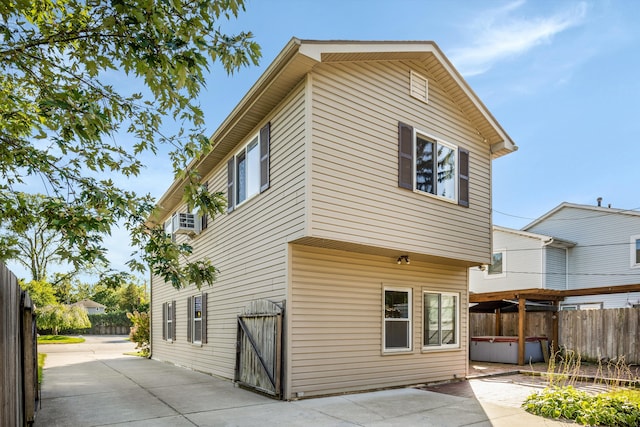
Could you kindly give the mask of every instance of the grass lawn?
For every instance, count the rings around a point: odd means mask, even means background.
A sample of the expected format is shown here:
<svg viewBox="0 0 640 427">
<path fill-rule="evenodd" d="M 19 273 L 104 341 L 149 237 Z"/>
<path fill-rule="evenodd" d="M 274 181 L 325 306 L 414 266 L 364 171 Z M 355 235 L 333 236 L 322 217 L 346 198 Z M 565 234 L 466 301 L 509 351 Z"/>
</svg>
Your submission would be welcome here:
<svg viewBox="0 0 640 427">
<path fill-rule="evenodd" d="M 81 343 L 85 341 L 85 339 L 80 337 L 75 337 L 56 335 L 42 335 L 37 337 L 37 344 L 64 344 L 77 343 Z"/>
<path fill-rule="evenodd" d="M 43 373 L 43 369 L 45 362 L 45 360 L 47 355 L 43 353 L 38 353 L 38 384 L 42 384 Z"/>
</svg>

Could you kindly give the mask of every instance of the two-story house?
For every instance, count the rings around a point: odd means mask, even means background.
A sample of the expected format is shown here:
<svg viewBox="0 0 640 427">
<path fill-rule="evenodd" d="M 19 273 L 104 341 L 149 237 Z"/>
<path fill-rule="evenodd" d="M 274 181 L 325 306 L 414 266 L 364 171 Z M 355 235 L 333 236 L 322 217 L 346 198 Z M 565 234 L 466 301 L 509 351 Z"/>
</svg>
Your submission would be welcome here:
<svg viewBox="0 0 640 427">
<path fill-rule="evenodd" d="M 520 230 L 493 226 L 493 252 L 492 263 L 481 269 L 473 267 L 470 271 L 470 291 L 474 293 L 491 293 L 518 290 L 546 290 L 555 291 L 562 299 L 559 304 L 562 310 L 613 308 L 640 306 L 640 212 L 607 207 L 573 204 L 564 202 Z"/>
<path fill-rule="evenodd" d="M 468 267 L 491 262 L 491 161 L 515 150 L 516 146 L 434 42 L 406 42 L 312 41 L 292 39 L 212 136 L 214 149 L 197 167 L 211 191 L 226 191 L 229 212 L 205 223 L 200 233 L 175 235 L 193 245 L 193 259 L 208 258 L 221 270 L 216 284 L 199 292 L 194 286 L 178 291 L 158 277 L 152 277 L 152 358 L 230 379 L 237 378 L 239 324 L 238 317 L 253 300 L 272 300 L 284 307 L 280 375 L 284 399 L 364 390 L 465 377 L 468 364 Z M 161 222 L 189 209 L 182 202 L 182 181 L 175 181 L 159 202 Z"/>
</svg>

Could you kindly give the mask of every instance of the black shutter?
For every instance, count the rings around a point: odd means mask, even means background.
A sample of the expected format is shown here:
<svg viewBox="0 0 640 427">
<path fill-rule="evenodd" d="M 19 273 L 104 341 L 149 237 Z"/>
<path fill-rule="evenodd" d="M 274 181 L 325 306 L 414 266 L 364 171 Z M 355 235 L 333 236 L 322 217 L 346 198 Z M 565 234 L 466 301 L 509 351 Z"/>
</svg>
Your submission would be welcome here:
<svg viewBox="0 0 640 427">
<path fill-rule="evenodd" d="M 460 206 L 469 207 L 469 151 L 464 149 L 459 149 L 458 153 L 459 159 L 459 184 L 458 195 L 459 193 L 458 203 Z"/>
<path fill-rule="evenodd" d="M 405 189 L 413 190 L 413 166 L 414 162 L 413 145 L 413 128 L 410 126 L 400 122 L 398 132 L 399 136 L 398 145 L 398 151 L 399 155 L 398 164 L 398 186 Z"/>
<path fill-rule="evenodd" d="M 201 322 L 201 329 L 202 327 L 201 340 L 202 344 L 206 344 L 207 342 L 207 301 L 208 293 L 202 293 L 202 306 L 201 311 L 202 309 Z"/>
<path fill-rule="evenodd" d="M 172 302 L 172 317 L 173 315 L 172 322 L 172 341 L 176 341 L 176 324 L 177 322 L 176 317 L 177 319 L 176 312 L 176 302 L 174 299 Z"/>
<path fill-rule="evenodd" d="M 162 304 L 162 339 L 165 340 L 167 339 L 167 304 L 166 302 Z"/>
<path fill-rule="evenodd" d="M 260 192 L 263 192 L 269 188 L 270 184 L 270 123 L 267 123 L 260 131 Z"/>
<path fill-rule="evenodd" d="M 227 212 L 232 212 L 235 206 L 234 201 L 235 200 L 234 195 L 234 191 L 235 163 L 235 156 L 228 160 L 228 174 L 227 197 Z"/>
<path fill-rule="evenodd" d="M 200 212 L 202 213 L 200 220 L 201 222 L 200 227 L 201 225 L 201 230 L 205 230 L 208 226 L 208 213 L 204 213 Z M 208 191 L 209 189 L 209 182 L 205 181 L 202 185 L 204 189 L 204 190 Z"/>
<path fill-rule="evenodd" d="M 193 312 L 193 297 L 188 297 L 187 302 L 187 311 L 188 315 L 187 330 L 187 341 L 189 342 L 193 342 L 192 337 Z"/>
</svg>

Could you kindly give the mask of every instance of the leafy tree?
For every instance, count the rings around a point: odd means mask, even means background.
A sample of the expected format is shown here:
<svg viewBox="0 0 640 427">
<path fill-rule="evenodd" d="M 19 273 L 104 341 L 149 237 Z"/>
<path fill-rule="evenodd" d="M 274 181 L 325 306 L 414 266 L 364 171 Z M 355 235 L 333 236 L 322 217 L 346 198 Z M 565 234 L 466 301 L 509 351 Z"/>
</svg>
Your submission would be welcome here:
<svg viewBox="0 0 640 427">
<path fill-rule="evenodd" d="M 119 290 L 119 296 L 118 309 L 124 311 L 128 312 L 132 312 L 139 309 L 140 305 L 145 302 L 144 297 L 144 287 L 131 282 Z"/>
<path fill-rule="evenodd" d="M 125 224 L 140 254 L 128 263 L 133 270 L 142 271 L 148 264 L 152 272 L 179 288 L 193 282 L 199 287 L 214 281 L 218 270 L 208 261 L 189 261 L 190 246 L 172 243 L 160 226 L 147 223 L 154 210 L 153 198 L 119 188 L 110 177 L 116 176 L 130 178 L 139 175 L 143 166 L 142 156 L 168 146 L 175 177 L 185 182 L 185 201 L 213 218 L 224 211 L 225 201 L 222 192 L 210 193 L 200 182 L 201 178 L 193 164 L 211 149 L 211 142 L 204 135 L 203 113 L 195 100 L 205 84 L 205 74 L 216 60 L 229 73 L 257 62 L 261 51 L 248 31 L 229 36 L 219 29 L 221 24 L 236 17 L 244 8 L 244 0 L 119 0 L 89 2 L 85 0 L 13 0 L 0 3 L 0 219 L 5 227 L 26 228 L 23 217 L 30 198 L 22 191 L 35 183 L 42 183 L 46 189 L 40 213 L 47 230 L 60 237 L 62 245 L 56 254 L 76 270 L 100 263 L 108 264 L 102 238 L 117 224 Z M 123 279 L 122 274 L 104 268 L 104 282 L 117 283 Z M 8 258 L 16 246 L 7 240 L 0 242 L 0 257 Z M 127 85 L 117 84 L 114 71 L 126 74 Z M 177 131 L 166 135 L 164 123 L 174 124 Z M 131 93 L 128 87 L 144 87 L 140 92 Z"/>
<path fill-rule="evenodd" d="M 92 327 L 86 311 L 83 307 L 54 304 L 43 307 L 37 311 L 36 326 L 42 330 L 51 330 L 54 335 L 58 335 L 60 330 L 69 329 L 84 329 Z"/>
<path fill-rule="evenodd" d="M 37 281 L 33 280 L 29 282 L 20 281 L 19 283 L 22 289 L 28 292 L 31 299 L 35 304 L 37 308 L 44 307 L 48 305 L 56 304 L 58 302 L 56 296 L 55 291 L 51 283 L 43 280 Z"/>
<path fill-rule="evenodd" d="M 62 260 L 59 254 L 62 250 L 63 244 L 60 234 L 50 229 L 43 211 L 46 200 L 45 196 L 38 194 L 31 195 L 24 193 L 22 199 L 24 204 L 21 208 L 22 214 L 19 218 L 5 225 L 5 232 L 0 235 L 0 244 L 9 250 L 5 257 L 14 259 L 24 266 L 31 273 L 31 280 L 40 281 L 47 279 L 47 270 L 49 265 L 58 263 Z"/>
<path fill-rule="evenodd" d="M 110 311 L 117 310 L 118 306 L 119 297 L 118 290 L 108 286 L 101 283 L 98 283 L 93 286 L 91 299 L 96 302 L 97 302 L 106 306 L 106 311 Z"/>
</svg>

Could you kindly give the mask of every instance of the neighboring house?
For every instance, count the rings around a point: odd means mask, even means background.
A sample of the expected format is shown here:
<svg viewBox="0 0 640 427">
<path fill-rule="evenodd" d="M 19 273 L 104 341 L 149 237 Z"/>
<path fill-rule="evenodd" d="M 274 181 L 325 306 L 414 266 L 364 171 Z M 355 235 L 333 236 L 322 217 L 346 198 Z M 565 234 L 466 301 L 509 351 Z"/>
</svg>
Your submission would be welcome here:
<svg viewBox="0 0 640 427">
<path fill-rule="evenodd" d="M 617 308 L 640 306 L 640 213 L 636 211 L 567 203 L 563 203 L 520 230 L 493 226 L 493 263 L 483 268 L 471 268 L 470 273 L 470 291 L 474 293 L 485 293 L 525 289 L 556 290 L 564 297 L 560 304 L 560 309 L 584 309 Z"/>
<path fill-rule="evenodd" d="M 175 181 L 160 200 L 157 220 L 180 242 L 187 241 L 193 246 L 193 260 L 208 258 L 221 270 L 215 285 L 198 291 L 193 285 L 178 291 L 159 277 L 152 277 L 152 358 L 230 379 L 237 378 L 239 325 L 238 317 L 250 303 L 260 300 L 284 301 L 281 382 L 285 399 L 364 390 L 465 377 L 468 364 L 467 307 L 468 267 L 489 263 L 491 252 L 491 161 L 517 148 L 434 42 L 327 42 L 292 39 L 212 136 L 213 150 L 196 165 L 210 191 L 226 191 L 229 212 L 207 222 L 190 213 L 182 201 L 184 181 Z"/>
<path fill-rule="evenodd" d="M 83 307 L 87 312 L 87 314 L 101 314 L 105 313 L 106 306 L 91 300 L 85 299 L 70 305 L 75 306 Z"/>
</svg>

